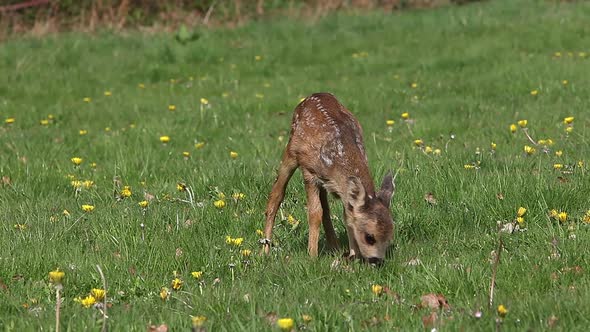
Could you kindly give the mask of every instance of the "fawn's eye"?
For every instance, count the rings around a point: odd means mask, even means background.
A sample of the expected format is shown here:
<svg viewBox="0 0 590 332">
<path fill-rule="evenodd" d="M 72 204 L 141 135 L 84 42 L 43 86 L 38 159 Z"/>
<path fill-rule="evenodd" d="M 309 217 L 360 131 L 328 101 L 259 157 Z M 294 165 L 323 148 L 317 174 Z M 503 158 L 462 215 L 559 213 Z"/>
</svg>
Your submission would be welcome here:
<svg viewBox="0 0 590 332">
<path fill-rule="evenodd" d="M 374 235 L 366 233 L 365 236 L 365 240 L 368 245 L 374 245 L 376 243 L 376 239 L 375 239 Z"/>
</svg>

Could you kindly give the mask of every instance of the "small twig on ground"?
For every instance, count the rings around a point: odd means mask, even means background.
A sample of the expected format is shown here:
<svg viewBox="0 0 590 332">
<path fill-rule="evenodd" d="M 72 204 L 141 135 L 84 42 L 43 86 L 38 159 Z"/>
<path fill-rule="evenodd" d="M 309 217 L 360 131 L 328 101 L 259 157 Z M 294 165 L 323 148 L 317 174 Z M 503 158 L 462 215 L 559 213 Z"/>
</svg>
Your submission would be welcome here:
<svg viewBox="0 0 590 332">
<path fill-rule="evenodd" d="M 538 144 L 530 135 L 528 132 L 528 128 L 523 128 L 522 130 L 525 134 L 528 139 L 533 145 L 537 146 Z"/>
<path fill-rule="evenodd" d="M 208 25 L 208 22 L 211 15 L 213 11 L 214 7 L 215 6 L 217 1 L 213 1 L 210 6 L 206 13 L 205 17 L 204 15 L 203 23 L 204 25 Z"/>
<path fill-rule="evenodd" d="M 56 322 L 55 331 L 58 332 L 59 332 L 60 326 L 60 317 L 61 297 L 61 292 L 62 286 L 63 285 L 60 284 L 56 285 Z"/>
<path fill-rule="evenodd" d="M 102 310 L 103 318 L 103 324 L 101 330 L 101 332 L 106 332 L 107 330 L 107 288 L 106 279 L 99 265 L 95 265 L 101 277 L 103 285 L 104 293 L 105 295 L 103 299 L 103 306 Z"/>
<path fill-rule="evenodd" d="M 496 255 L 495 255 L 493 264 L 492 269 L 492 275 L 490 288 L 489 303 L 490 309 L 493 305 L 494 293 L 497 271 L 500 260 L 501 253 L 503 249 L 503 243 L 501 235 L 501 230 L 499 227 L 498 234 L 498 247 Z"/>
</svg>

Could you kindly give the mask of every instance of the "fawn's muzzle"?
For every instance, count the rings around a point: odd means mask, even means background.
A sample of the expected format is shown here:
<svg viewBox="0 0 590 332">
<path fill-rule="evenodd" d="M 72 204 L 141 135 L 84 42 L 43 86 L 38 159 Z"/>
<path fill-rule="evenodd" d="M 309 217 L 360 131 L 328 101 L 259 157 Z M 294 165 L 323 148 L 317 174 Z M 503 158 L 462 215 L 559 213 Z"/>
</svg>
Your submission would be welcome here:
<svg viewBox="0 0 590 332">
<path fill-rule="evenodd" d="M 371 257 L 367 259 L 368 263 L 370 264 L 378 267 L 383 265 L 384 261 L 383 259 L 376 257 Z"/>
</svg>

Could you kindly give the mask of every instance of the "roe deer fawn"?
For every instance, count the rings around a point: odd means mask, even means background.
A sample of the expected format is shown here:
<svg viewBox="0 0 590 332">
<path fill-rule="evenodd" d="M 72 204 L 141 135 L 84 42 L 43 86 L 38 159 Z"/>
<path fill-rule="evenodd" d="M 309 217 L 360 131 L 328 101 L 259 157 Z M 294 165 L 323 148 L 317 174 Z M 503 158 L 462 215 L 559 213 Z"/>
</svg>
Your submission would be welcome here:
<svg viewBox="0 0 590 332">
<path fill-rule="evenodd" d="M 284 196 L 287 184 L 297 167 L 301 167 L 307 196 L 307 214 L 309 226 L 308 253 L 315 258 L 318 254 L 319 227 L 323 223 L 328 245 L 332 249 L 338 248 L 338 243 L 331 219 L 326 192 L 333 193 L 342 200 L 344 208 L 344 217 L 349 243 L 349 258 L 357 257 L 377 265 L 382 263 L 388 246 L 393 236 L 393 223 L 389 208 L 391 198 L 394 192 L 394 184 L 390 171 L 383 180 L 380 191 L 376 193 L 372 178 L 369 172 L 360 123 L 331 93 L 316 93 L 301 101 L 294 111 L 289 142 L 283 154 L 277 178 L 270 193 L 266 209 L 265 239 L 261 240 L 265 252 L 269 253 L 275 216 Z"/>
</svg>

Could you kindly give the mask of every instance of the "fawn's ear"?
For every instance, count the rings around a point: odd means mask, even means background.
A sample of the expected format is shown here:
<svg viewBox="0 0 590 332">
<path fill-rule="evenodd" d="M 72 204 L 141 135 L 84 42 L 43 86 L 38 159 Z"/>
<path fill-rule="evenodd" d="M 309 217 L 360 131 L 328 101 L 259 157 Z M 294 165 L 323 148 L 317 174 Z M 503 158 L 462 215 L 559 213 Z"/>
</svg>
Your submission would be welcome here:
<svg viewBox="0 0 590 332">
<path fill-rule="evenodd" d="M 352 205 L 355 210 L 365 205 L 366 195 L 365 189 L 358 177 L 349 177 L 348 180 L 347 197 L 348 203 Z"/>
<path fill-rule="evenodd" d="M 392 170 L 389 170 L 383 179 L 380 190 L 377 194 L 378 199 L 387 207 L 389 208 L 392 196 L 393 196 L 395 190 L 395 186 L 391 171 Z"/>
</svg>

